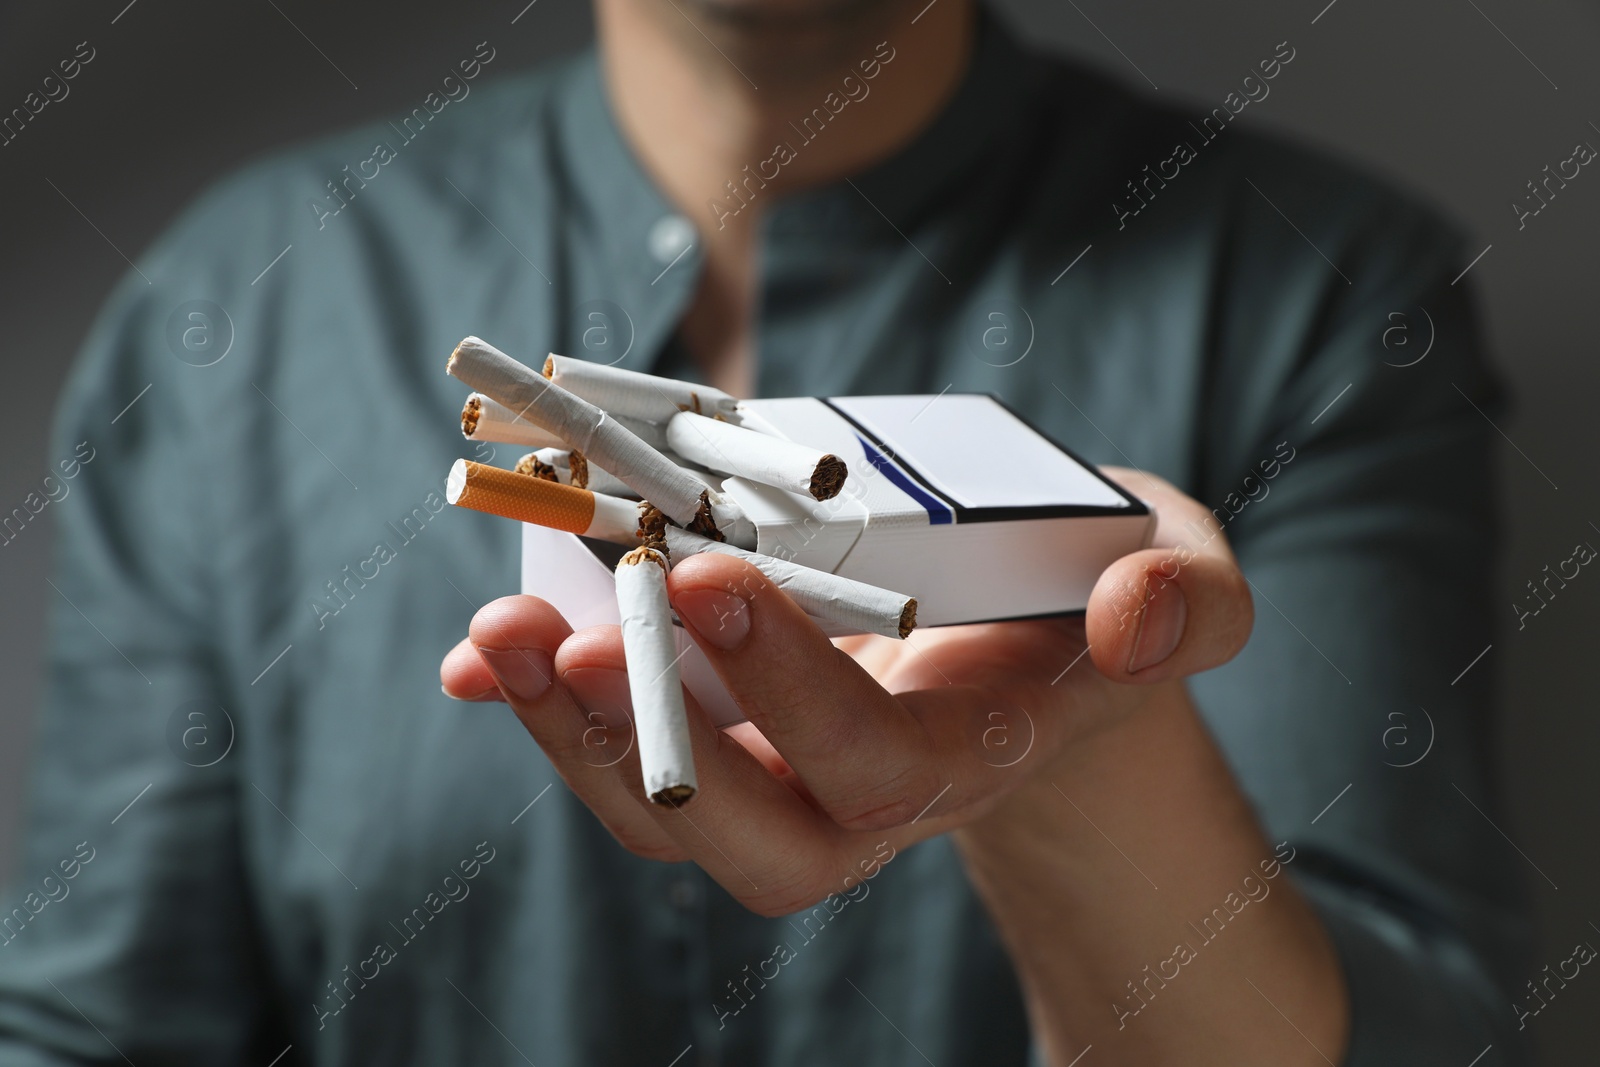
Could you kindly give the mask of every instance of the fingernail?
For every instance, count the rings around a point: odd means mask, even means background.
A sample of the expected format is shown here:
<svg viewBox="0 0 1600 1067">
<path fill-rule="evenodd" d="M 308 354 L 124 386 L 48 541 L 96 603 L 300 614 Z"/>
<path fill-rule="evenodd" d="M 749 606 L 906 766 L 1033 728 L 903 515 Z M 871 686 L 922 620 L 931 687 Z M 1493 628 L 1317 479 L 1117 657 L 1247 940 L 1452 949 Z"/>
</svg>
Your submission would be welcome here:
<svg viewBox="0 0 1600 1067">
<path fill-rule="evenodd" d="M 626 672 L 620 670 L 600 668 L 581 668 L 568 671 L 562 676 L 562 680 L 584 711 L 589 723 L 611 729 L 626 729 L 631 719 L 631 700 Z"/>
<path fill-rule="evenodd" d="M 1182 639 L 1186 621 L 1186 601 L 1178 584 L 1152 575 L 1147 578 L 1152 590 L 1145 604 L 1127 670 L 1131 674 L 1163 662 L 1173 654 Z"/>
<path fill-rule="evenodd" d="M 477 651 L 502 688 L 510 695 L 524 701 L 531 701 L 541 697 L 549 687 L 554 675 L 552 657 L 542 650 L 496 649 L 478 646 Z"/>
<path fill-rule="evenodd" d="M 441 684 L 441 692 L 450 699 L 460 702 L 482 702 L 499 701 L 503 702 L 504 698 L 500 690 L 496 685 L 479 693 L 466 696 L 459 696 L 452 693 Z"/>
<path fill-rule="evenodd" d="M 673 600 L 673 606 L 682 621 L 707 642 L 724 651 L 734 650 L 746 639 L 751 627 L 750 608 L 747 601 L 732 593 L 712 588 L 696 588 L 682 591 Z"/>
</svg>

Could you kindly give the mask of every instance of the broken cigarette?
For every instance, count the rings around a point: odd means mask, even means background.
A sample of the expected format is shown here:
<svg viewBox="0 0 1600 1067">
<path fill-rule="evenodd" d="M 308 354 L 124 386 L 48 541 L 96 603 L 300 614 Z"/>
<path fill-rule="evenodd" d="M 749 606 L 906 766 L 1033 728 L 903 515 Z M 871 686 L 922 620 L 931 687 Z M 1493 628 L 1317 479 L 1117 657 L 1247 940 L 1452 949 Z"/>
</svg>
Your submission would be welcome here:
<svg viewBox="0 0 1600 1067">
<path fill-rule="evenodd" d="M 697 784 L 682 686 L 680 679 L 672 615 L 666 588 L 666 563 L 660 552 L 646 546 L 626 553 L 615 569 L 617 601 L 621 619 L 621 631 L 645 792 L 653 803 L 677 807 L 695 796 Z"/>
<path fill-rule="evenodd" d="M 915 598 L 799 564 L 717 542 L 671 526 L 659 528 L 674 565 L 689 556 L 704 552 L 712 552 L 733 556 L 751 563 L 809 615 L 859 631 L 903 639 L 916 627 L 916 603 Z M 646 512 L 642 528 L 650 530 L 650 516 Z"/>
<path fill-rule="evenodd" d="M 638 495 L 619 479 L 599 467 L 590 465 L 581 451 L 569 451 L 552 448 L 545 448 L 523 456 L 517 464 L 516 470 L 609 496 L 637 499 Z"/>
<path fill-rule="evenodd" d="M 514 411 L 481 393 L 473 393 L 466 401 L 461 414 L 462 435 L 470 440 L 510 444 L 534 448 L 565 447 L 559 438 L 540 427 L 518 417 Z"/>
<path fill-rule="evenodd" d="M 458 345 L 447 363 L 447 372 L 559 438 L 617 477 L 679 524 L 719 538 L 722 527 L 751 526 L 739 508 L 681 469 L 599 407 L 571 393 L 478 338 L 469 336 Z"/>
<path fill-rule="evenodd" d="M 560 454 L 558 449 L 544 449 L 522 456 L 513 469 L 516 473 L 531 476 L 545 481 L 572 484 L 569 480 L 561 477 L 557 468 L 543 459 L 540 453 L 551 453 Z M 577 488 L 586 488 L 581 485 Z"/>
<path fill-rule="evenodd" d="M 461 418 L 463 435 L 471 440 L 510 444 L 538 448 L 567 448 L 566 443 L 544 428 L 519 416 L 518 412 L 481 393 L 472 393 L 463 407 Z M 664 451 L 667 447 L 664 428 L 642 420 L 612 416 L 623 426 L 653 448 Z"/>
<path fill-rule="evenodd" d="M 544 375 L 559 386 L 612 413 L 652 423 L 665 424 L 677 413 L 685 410 L 707 415 L 717 415 L 736 420 L 738 400 L 720 389 L 594 363 L 576 358 L 551 354 L 544 365 Z"/>
<path fill-rule="evenodd" d="M 453 464 L 446 482 L 446 498 L 449 503 L 483 512 L 559 530 L 623 544 L 638 544 L 642 505 L 525 474 L 460 459 Z"/>
<path fill-rule="evenodd" d="M 721 472 L 823 500 L 837 496 L 847 479 L 847 465 L 838 456 L 775 436 L 685 411 L 673 416 L 666 426 L 666 441 L 670 449 L 691 462 Z"/>
</svg>

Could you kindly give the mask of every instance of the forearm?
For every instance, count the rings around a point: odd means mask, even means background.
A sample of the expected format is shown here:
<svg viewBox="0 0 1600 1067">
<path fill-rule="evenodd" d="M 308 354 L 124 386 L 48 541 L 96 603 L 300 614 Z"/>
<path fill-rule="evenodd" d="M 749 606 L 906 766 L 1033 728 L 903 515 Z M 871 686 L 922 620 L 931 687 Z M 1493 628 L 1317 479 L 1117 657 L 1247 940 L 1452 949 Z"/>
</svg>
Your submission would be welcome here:
<svg viewBox="0 0 1600 1067">
<path fill-rule="evenodd" d="M 1348 1001 L 1335 953 L 1313 910 L 1284 875 L 1293 853 L 1267 842 L 1181 684 L 1153 688 L 1148 704 L 1079 744 L 991 815 L 955 835 L 971 877 L 1008 947 L 1025 991 L 1034 1029 L 1049 1064 L 1064 1067 L 1091 1044 L 1098 1063 L 1322 1064 L 1339 1062 L 1346 1040 Z"/>
</svg>

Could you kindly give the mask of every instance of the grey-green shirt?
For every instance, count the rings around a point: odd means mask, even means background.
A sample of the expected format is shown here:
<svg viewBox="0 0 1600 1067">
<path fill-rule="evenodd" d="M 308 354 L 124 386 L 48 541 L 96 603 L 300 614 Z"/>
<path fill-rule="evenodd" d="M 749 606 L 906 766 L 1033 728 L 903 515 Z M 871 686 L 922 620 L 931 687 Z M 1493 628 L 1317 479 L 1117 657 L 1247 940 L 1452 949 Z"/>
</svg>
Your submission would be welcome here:
<svg viewBox="0 0 1600 1067">
<path fill-rule="evenodd" d="M 1085 457 L 1155 470 L 1217 510 L 1256 592 L 1257 631 L 1238 661 L 1193 681 L 1193 691 L 1272 836 L 1297 850 L 1287 873 L 1312 893 L 1334 934 L 1354 988 L 1354 1064 L 1465 1064 L 1492 1042 L 1501 1064 L 1519 1057 L 1511 990 L 1521 984 L 1520 860 L 1487 821 L 1491 655 L 1457 678 L 1492 639 L 1487 581 L 1495 535 L 1487 462 L 1498 392 L 1482 356 L 1455 236 L 1427 211 L 1326 159 L 1233 128 L 1230 104 L 1207 116 L 1168 111 L 1084 71 L 1029 53 L 988 22 L 966 84 L 933 126 L 891 160 L 838 185 L 779 200 L 759 182 L 779 162 L 756 160 L 685 221 L 654 187 L 614 127 L 592 55 L 534 74 L 466 80 L 407 115 L 257 165 L 204 196 L 117 289 L 66 393 L 53 450 L 62 461 L 48 695 L 33 775 L 27 849 L 0 928 L 0 1063 L 268 1064 L 377 1064 L 1024 1064 L 1031 1044 L 1014 974 L 947 840 L 907 849 L 859 894 L 790 920 L 752 916 L 692 866 L 643 862 L 612 841 L 503 707 L 455 704 L 439 693 L 437 664 L 481 603 L 520 588 L 517 526 L 442 504 L 448 464 L 476 450 L 456 430 L 463 389 L 442 371 L 454 342 L 472 332 L 532 361 L 551 351 L 683 372 L 671 338 L 702 269 L 694 234 L 746 200 L 762 199 L 758 349 L 762 395 L 993 391 Z M 788 151 L 802 154 L 839 107 L 872 108 L 871 87 L 904 75 L 890 42 L 855 83 L 796 126 Z"/>
</svg>

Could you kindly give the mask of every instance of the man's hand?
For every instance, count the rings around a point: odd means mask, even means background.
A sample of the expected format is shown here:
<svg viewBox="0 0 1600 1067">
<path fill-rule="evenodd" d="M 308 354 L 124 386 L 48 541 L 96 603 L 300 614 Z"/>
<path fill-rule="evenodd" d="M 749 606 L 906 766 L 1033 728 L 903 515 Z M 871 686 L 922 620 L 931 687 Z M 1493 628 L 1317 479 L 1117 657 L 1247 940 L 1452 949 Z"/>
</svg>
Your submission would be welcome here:
<svg viewBox="0 0 1600 1067">
<path fill-rule="evenodd" d="M 710 553 L 682 561 L 668 575 L 672 605 L 750 722 L 719 732 L 692 699 L 688 710 L 700 791 L 681 810 L 654 805 L 644 795 L 632 734 L 620 631 L 610 626 L 573 633 L 553 607 L 532 596 L 508 597 L 485 606 L 441 667 L 445 692 L 464 699 L 505 699 L 566 781 L 626 848 L 649 859 L 696 862 L 744 905 L 768 917 L 793 913 L 870 876 L 900 848 L 951 830 L 1017 964 L 1042 1041 L 1060 1061 L 1119 1018 L 1111 1006 L 1143 962 L 1171 952 L 1164 907 L 1186 905 L 1181 892 L 1155 903 L 1124 893 L 1122 859 L 1067 805 L 1126 811 L 1136 827 L 1163 826 L 1151 841 L 1193 880 L 1193 914 L 1201 914 L 1260 858 L 1272 856 L 1187 698 L 1182 678 L 1226 662 L 1244 646 L 1253 618 L 1249 589 L 1228 547 L 1205 508 L 1160 479 L 1130 470 L 1110 472 L 1151 503 L 1160 519 L 1152 547 L 1119 559 L 1097 581 L 1085 618 L 982 624 L 915 632 L 907 642 L 865 636 L 831 642 L 784 594 L 743 561 Z M 1303 993 L 1290 981 L 1290 1007 L 1320 996 L 1328 1025 L 1305 1024 L 1334 1052 L 1342 1039 L 1344 1000 L 1331 950 L 1305 903 L 1293 898 L 1233 945 L 1246 949 L 1262 937 L 1308 969 Z M 1153 1063 L 1170 1035 L 1199 1059 L 1191 1012 L 1177 1010 L 1121 1047 Z M 1280 1052 L 1278 1041 L 1251 1042 L 1234 1029 L 1230 1052 Z M 1126 922 L 1141 924 L 1137 939 L 1107 934 Z M 1200 837 L 1213 846 L 1203 857 L 1189 853 Z"/>
<path fill-rule="evenodd" d="M 1154 547 L 1121 559 L 1099 580 L 1086 618 L 955 626 L 917 633 L 907 642 L 867 636 L 834 642 L 751 565 L 711 553 L 680 562 L 668 577 L 672 604 L 750 722 L 720 734 L 691 699 L 690 716 L 700 792 L 680 811 L 653 805 L 643 796 L 636 751 L 630 751 L 631 733 L 620 631 L 602 626 L 574 634 L 552 607 L 532 596 L 507 597 L 483 608 L 471 624 L 470 637 L 444 660 L 445 691 L 470 698 L 503 696 L 569 784 L 626 847 L 655 859 L 696 861 L 753 911 L 786 915 L 835 892 L 885 838 L 896 849 L 985 817 L 1008 794 L 1047 769 L 1074 740 L 1139 709 L 1150 687 L 1220 664 L 1241 648 L 1252 619 L 1247 588 L 1221 538 L 1179 561 L 1172 548 L 1183 521 L 1205 511 L 1160 481 L 1134 482 L 1156 507 L 1162 524 Z"/>
</svg>

